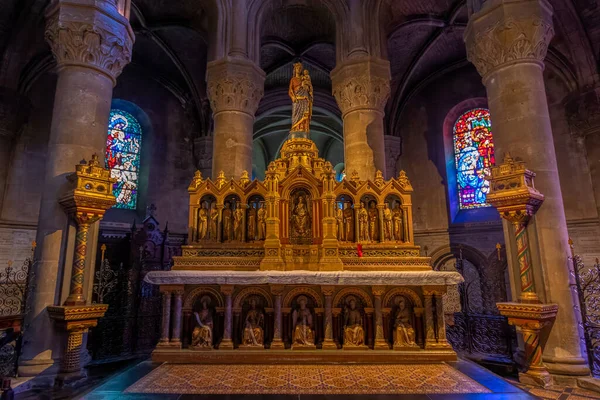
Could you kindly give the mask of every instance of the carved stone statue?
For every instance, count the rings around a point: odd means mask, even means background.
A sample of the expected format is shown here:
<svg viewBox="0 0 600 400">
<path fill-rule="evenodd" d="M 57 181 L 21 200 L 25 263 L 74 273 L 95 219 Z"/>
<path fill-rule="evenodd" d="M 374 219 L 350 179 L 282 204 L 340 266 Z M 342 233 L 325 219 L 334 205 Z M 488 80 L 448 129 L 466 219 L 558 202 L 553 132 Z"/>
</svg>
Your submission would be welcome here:
<svg viewBox="0 0 600 400">
<path fill-rule="evenodd" d="M 293 325 L 293 344 L 297 345 L 314 346 L 313 318 L 311 312 L 306 306 L 307 304 L 307 298 L 304 296 L 300 296 L 297 301 L 299 307 L 292 313 Z"/>
<path fill-rule="evenodd" d="M 258 239 L 261 240 L 265 240 L 266 234 L 266 211 L 264 207 L 264 203 L 260 203 L 260 204 L 259 208 L 257 212 L 258 226 Z"/>
<path fill-rule="evenodd" d="M 208 209 L 204 206 L 206 205 L 201 205 L 203 206 L 199 209 L 198 216 L 198 240 L 202 240 L 206 239 L 207 234 L 208 230 Z"/>
<path fill-rule="evenodd" d="M 212 315 L 209 306 L 211 301 L 209 296 L 203 296 L 200 301 L 202 306 L 201 312 L 194 312 L 194 317 L 195 327 L 192 334 L 191 348 L 212 348 L 213 332 L 213 324 Z"/>
<path fill-rule="evenodd" d="M 257 213 L 256 209 L 252 206 L 250 206 L 248 213 L 247 229 L 248 237 L 248 241 L 254 241 L 256 237 L 256 227 Z"/>
<path fill-rule="evenodd" d="M 230 241 L 234 239 L 233 234 L 233 217 L 229 202 L 225 202 L 224 208 L 222 213 L 223 237 L 223 241 Z"/>
<path fill-rule="evenodd" d="M 390 240 L 390 242 L 393 238 L 393 216 L 388 204 L 386 202 L 385 207 L 383 213 L 384 226 L 384 230 L 385 240 Z"/>
<path fill-rule="evenodd" d="M 376 241 L 377 239 L 377 231 L 378 211 L 376 205 L 374 201 L 372 201 L 369 206 L 368 214 L 369 228 L 369 236 L 371 241 Z"/>
<path fill-rule="evenodd" d="M 345 234 L 344 239 L 347 241 L 352 241 L 353 239 L 354 214 L 353 210 L 350 205 L 350 203 L 345 203 L 343 213 Z"/>
<path fill-rule="evenodd" d="M 393 338 L 395 347 L 419 347 L 415 342 L 415 332 L 412 323 L 411 313 L 406 303 L 406 299 L 402 296 L 396 296 L 395 301 L 397 308 L 395 316 Z"/>
<path fill-rule="evenodd" d="M 359 218 L 359 241 L 366 242 L 370 240 L 369 233 L 369 216 L 364 204 L 359 211 L 358 220 Z"/>
<path fill-rule="evenodd" d="M 346 239 L 345 235 L 344 222 L 344 216 L 342 208 L 338 205 L 340 204 L 338 202 L 336 205 L 336 236 L 338 241 L 345 241 Z"/>
<path fill-rule="evenodd" d="M 264 315 L 262 311 L 257 308 L 258 304 L 257 298 L 253 297 L 249 299 L 250 309 L 246 315 L 244 326 L 243 338 L 242 343 L 247 346 L 263 346 L 264 342 L 264 333 L 263 329 L 264 323 Z"/>
<path fill-rule="evenodd" d="M 215 204 L 214 203 L 211 205 L 210 214 L 210 240 L 215 241 L 217 240 L 217 230 L 219 213 L 217 209 Z"/>
<path fill-rule="evenodd" d="M 297 197 L 297 201 L 293 209 L 292 214 L 291 220 L 292 224 L 292 228 L 298 237 L 304 237 L 310 234 L 310 214 L 306 203 L 306 199 L 304 195 L 300 195 Z"/>
<path fill-rule="evenodd" d="M 349 347 L 364 346 L 364 341 L 365 337 L 364 333 L 362 317 L 360 311 L 356 309 L 356 297 L 350 296 L 346 302 L 347 304 L 344 313 L 344 347 Z"/>
<path fill-rule="evenodd" d="M 243 241 L 243 224 L 244 210 L 240 204 L 239 203 L 234 211 L 234 219 L 233 217 L 234 228 L 235 240 L 238 241 Z"/>
<path fill-rule="evenodd" d="M 313 88 L 310 76 L 308 70 L 303 70 L 302 63 L 294 63 L 294 74 L 290 81 L 289 88 L 289 95 L 292 101 L 292 126 L 290 130 L 290 138 L 298 137 L 307 138 L 310 130 L 310 122 L 312 117 L 313 95 Z"/>
<path fill-rule="evenodd" d="M 397 241 L 405 241 L 404 237 L 403 224 L 403 212 L 397 203 L 393 211 L 393 227 L 394 239 Z"/>
</svg>

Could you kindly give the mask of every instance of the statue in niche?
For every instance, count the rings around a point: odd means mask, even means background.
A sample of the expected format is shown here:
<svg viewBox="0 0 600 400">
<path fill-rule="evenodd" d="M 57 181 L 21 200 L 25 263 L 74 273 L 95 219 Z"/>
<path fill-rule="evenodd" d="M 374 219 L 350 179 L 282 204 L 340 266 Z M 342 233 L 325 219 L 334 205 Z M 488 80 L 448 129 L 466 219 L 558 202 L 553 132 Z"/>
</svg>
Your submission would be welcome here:
<svg viewBox="0 0 600 400">
<path fill-rule="evenodd" d="M 233 240 L 233 222 L 232 217 L 233 217 L 229 202 L 225 202 L 223 213 L 223 241 L 229 241 Z"/>
<path fill-rule="evenodd" d="M 343 238 L 347 241 L 352 241 L 353 233 L 354 215 L 353 211 L 349 202 L 345 202 L 344 205 L 343 215 L 344 221 L 345 237 Z"/>
<path fill-rule="evenodd" d="M 257 212 L 258 226 L 258 239 L 261 240 L 265 240 L 266 234 L 266 211 L 264 207 L 264 202 L 260 202 L 259 208 Z"/>
<path fill-rule="evenodd" d="M 368 215 L 369 227 L 369 234 L 370 240 L 374 242 L 375 241 L 377 240 L 377 231 L 378 211 L 376 205 L 374 201 L 371 201 L 369 205 Z"/>
<path fill-rule="evenodd" d="M 198 215 L 198 240 L 202 240 L 206 239 L 207 234 L 208 230 L 208 216 L 209 210 L 205 207 L 204 203 L 200 209 L 199 208 Z"/>
<path fill-rule="evenodd" d="M 254 297 L 249 298 L 250 309 L 246 315 L 244 326 L 243 338 L 242 343 L 247 346 L 263 346 L 264 342 L 264 332 L 263 328 L 264 324 L 264 314 L 258 307 L 258 299 Z"/>
<path fill-rule="evenodd" d="M 407 347 L 419 347 L 415 342 L 415 332 L 412 323 L 412 314 L 407 306 L 405 297 L 401 296 L 397 296 L 394 300 L 397 307 L 395 315 L 393 336 L 394 346 Z"/>
<path fill-rule="evenodd" d="M 204 296 L 200 299 L 201 307 L 200 312 L 193 312 L 195 325 L 192 335 L 191 348 L 212 348 L 213 332 L 213 325 L 212 314 L 209 308 L 211 300 L 209 296 Z"/>
<path fill-rule="evenodd" d="M 308 301 L 305 296 L 300 296 L 297 300 L 298 308 L 292 313 L 293 325 L 293 344 L 300 345 L 314 345 L 313 320 L 311 312 L 306 306 Z"/>
<path fill-rule="evenodd" d="M 344 313 L 344 347 L 364 346 L 364 338 L 365 338 L 363 326 L 363 321 L 361 313 L 356 307 L 358 302 L 354 296 L 349 296 L 346 301 L 346 305 Z"/>
<path fill-rule="evenodd" d="M 210 240 L 215 241 L 217 240 L 217 229 L 219 213 L 216 207 L 216 204 L 213 203 L 211 206 L 210 213 L 210 230 L 209 232 L 210 236 Z"/>
<path fill-rule="evenodd" d="M 243 241 L 243 224 L 244 210 L 240 204 L 238 203 L 237 207 L 235 208 L 233 218 L 234 230 L 235 240 L 240 242 Z"/>
<path fill-rule="evenodd" d="M 310 122 L 312 117 L 313 95 L 313 87 L 308 70 L 303 70 L 302 64 L 298 62 L 294 64 L 294 74 L 290 81 L 288 93 L 292 101 L 292 126 L 290 130 L 290 138 L 300 137 L 307 138 L 310 130 Z"/>
<path fill-rule="evenodd" d="M 393 211 L 393 229 L 394 239 L 397 241 L 404 241 L 403 222 L 403 212 L 399 205 L 400 204 L 396 204 Z"/>
<path fill-rule="evenodd" d="M 345 236 L 344 221 L 344 216 L 342 208 L 340 207 L 339 203 L 336 203 L 336 217 L 335 215 L 336 223 L 336 236 L 338 241 L 344 241 L 346 240 Z"/>
<path fill-rule="evenodd" d="M 360 208 L 358 217 L 359 221 L 359 241 L 366 242 L 370 240 L 369 235 L 369 216 L 364 203 Z"/>
<path fill-rule="evenodd" d="M 256 237 L 256 227 L 257 213 L 256 208 L 252 205 L 251 204 L 248 213 L 248 220 L 247 224 L 248 224 L 247 228 L 248 234 L 248 241 L 254 241 Z"/>
<path fill-rule="evenodd" d="M 384 226 L 384 230 L 385 240 L 389 240 L 389 241 L 393 240 L 393 216 L 388 204 L 386 202 L 385 207 L 383 213 Z"/>
<path fill-rule="evenodd" d="M 308 204 L 307 195 L 302 191 L 296 193 L 296 195 L 292 197 L 292 201 L 293 207 L 291 211 L 291 233 L 290 237 L 293 239 L 312 239 L 311 228 L 311 217 Z"/>
</svg>

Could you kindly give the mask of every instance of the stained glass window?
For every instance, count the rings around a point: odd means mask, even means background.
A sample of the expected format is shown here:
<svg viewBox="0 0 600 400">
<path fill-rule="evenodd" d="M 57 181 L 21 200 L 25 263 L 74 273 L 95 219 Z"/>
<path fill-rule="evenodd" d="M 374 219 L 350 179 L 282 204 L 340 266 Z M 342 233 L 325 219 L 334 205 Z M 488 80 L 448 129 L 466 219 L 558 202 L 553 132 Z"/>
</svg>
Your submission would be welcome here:
<svg viewBox="0 0 600 400">
<path fill-rule="evenodd" d="M 484 179 L 491 174 L 490 168 L 494 163 L 494 151 L 489 110 L 481 108 L 477 108 L 468 111 L 460 116 L 454 125 L 453 140 L 455 161 L 460 209 L 471 209 L 490 206 L 486 203 L 486 197 L 489 191 L 489 182 Z"/>
<path fill-rule="evenodd" d="M 137 202 L 139 168 L 140 164 L 140 155 L 142 132 L 140 125 L 136 119 L 130 114 L 122 110 L 114 109 L 110 112 L 105 160 L 106 168 L 110 169 L 112 177 L 118 180 L 113 186 L 113 191 L 117 202 L 114 208 L 131 209 L 135 209 Z"/>
</svg>

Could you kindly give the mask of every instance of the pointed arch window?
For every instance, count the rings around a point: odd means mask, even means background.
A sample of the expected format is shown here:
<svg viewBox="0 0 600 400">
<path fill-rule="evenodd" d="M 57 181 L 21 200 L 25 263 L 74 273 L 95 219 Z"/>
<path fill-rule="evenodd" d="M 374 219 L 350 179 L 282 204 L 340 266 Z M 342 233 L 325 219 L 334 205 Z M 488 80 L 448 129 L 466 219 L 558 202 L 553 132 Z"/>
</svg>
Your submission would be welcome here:
<svg viewBox="0 0 600 400">
<path fill-rule="evenodd" d="M 490 175 L 491 167 L 494 163 L 494 148 L 489 110 L 482 108 L 475 108 L 464 113 L 456 120 L 453 130 L 454 157 L 456 170 L 456 178 L 460 210 L 473 209 L 490 206 L 486 202 L 486 198 L 489 191 L 489 182 L 484 178 Z"/>
<path fill-rule="evenodd" d="M 142 136 L 142 129 L 137 119 L 127 112 L 119 109 L 112 109 L 110 113 L 106 146 L 105 161 L 105 165 L 111 172 L 111 176 L 117 180 L 113 187 L 113 194 L 115 195 L 117 203 L 114 207 L 124 209 L 136 209 L 137 203 L 139 170 L 140 164 L 140 155 Z"/>
</svg>

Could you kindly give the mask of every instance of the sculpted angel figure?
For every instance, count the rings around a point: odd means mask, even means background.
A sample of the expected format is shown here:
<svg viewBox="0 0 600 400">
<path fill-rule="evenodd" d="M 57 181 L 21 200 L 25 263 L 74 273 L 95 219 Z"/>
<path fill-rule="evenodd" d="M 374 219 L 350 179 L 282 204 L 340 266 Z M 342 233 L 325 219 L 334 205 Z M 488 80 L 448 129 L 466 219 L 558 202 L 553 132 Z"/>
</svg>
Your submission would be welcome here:
<svg viewBox="0 0 600 400">
<path fill-rule="evenodd" d="M 313 87 L 308 70 L 303 70 L 302 64 L 298 62 L 294 64 L 294 74 L 290 81 L 288 94 L 292 101 L 292 125 L 290 132 L 290 137 L 307 137 L 310 129 L 310 122 L 312 117 L 313 95 Z"/>
<path fill-rule="evenodd" d="M 212 348 L 212 341 L 213 323 L 211 311 L 208 307 L 210 303 L 210 297 L 206 296 L 203 296 L 200 301 L 202 306 L 201 312 L 194 312 L 194 319 L 195 325 L 192 335 L 192 339 L 191 346 L 198 348 Z"/>
<path fill-rule="evenodd" d="M 264 207 L 264 203 L 260 203 L 259 208 L 257 212 L 258 224 L 258 240 L 265 240 L 266 232 L 266 211 Z"/>
<path fill-rule="evenodd" d="M 411 320 L 411 314 L 409 309 L 406 304 L 406 299 L 402 296 L 398 296 L 395 300 L 397 306 L 397 310 L 395 316 L 393 338 L 394 342 L 394 346 L 416 347 L 415 338 L 415 332 Z"/>
<path fill-rule="evenodd" d="M 368 241 L 370 240 L 369 233 L 368 224 L 369 226 L 369 215 L 363 203 L 363 205 L 359 211 L 358 217 L 359 221 L 359 235 L 360 241 Z"/>
<path fill-rule="evenodd" d="M 257 213 L 256 209 L 252 206 L 250 206 L 248 213 L 248 220 L 247 225 L 248 241 L 253 241 L 255 240 L 256 232 L 256 225 Z"/>
<path fill-rule="evenodd" d="M 249 301 L 251 307 L 246 316 L 243 337 L 243 344 L 250 346 L 262 346 L 264 341 L 264 332 L 262 327 L 264 324 L 264 315 L 262 311 L 257 308 L 257 299 L 253 297 Z"/>
<path fill-rule="evenodd" d="M 347 300 L 347 305 L 344 312 L 344 347 L 360 346 L 364 346 L 364 333 L 362 317 L 360 311 L 356 309 L 356 298 L 352 296 Z"/>
<path fill-rule="evenodd" d="M 244 209 L 238 204 L 238 205 L 234 211 L 234 230 L 235 240 L 238 241 L 243 241 L 243 225 Z"/>
<path fill-rule="evenodd" d="M 373 200 L 370 204 L 368 213 L 369 229 L 369 236 L 371 241 L 376 241 L 377 237 L 377 231 L 378 211 L 376 205 L 374 201 Z"/>
<path fill-rule="evenodd" d="M 350 204 L 348 202 L 344 204 L 343 216 L 344 218 L 344 225 L 345 233 L 344 240 L 348 241 L 352 241 L 353 237 L 354 214 Z"/>
<path fill-rule="evenodd" d="M 384 224 L 384 228 L 385 240 L 392 240 L 393 238 L 393 216 L 388 204 L 386 203 L 385 202 L 385 207 L 383 213 Z"/>
<path fill-rule="evenodd" d="M 208 209 L 203 204 L 198 213 L 198 240 L 202 240 L 206 238 L 207 233 L 208 229 Z"/>
<path fill-rule="evenodd" d="M 404 241 L 403 228 L 403 213 L 398 204 L 396 204 L 393 211 L 393 227 L 394 239 L 397 241 Z"/>
<path fill-rule="evenodd" d="M 336 236 L 339 241 L 344 241 L 346 240 L 345 236 L 344 223 L 344 216 L 343 211 L 339 204 L 340 203 L 336 204 L 336 217 L 335 215 L 336 223 Z"/>
<path fill-rule="evenodd" d="M 313 321 L 311 311 L 306 307 L 307 303 L 307 298 L 304 296 L 300 296 L 297 301 L 299 307 L 292 313 L 293 325 L 293 343 L 300 345 L 314 345 Z"/>
<path fill-rule="evenodd" d="M 234 239 L 233 234 L 233 228 L 232 213 L 229 202 L 226 202 L 222 213 L 223 219 L 223 241 L 230 241 Z"/>
<path fill-rule="evenodd" d="M 215 204 L 214 203 L 211 205 L 210 214 L 210 228 L 209 235 L 210 233 L 210 238 L 213 242 L 217 240 L 217 229 L 219 213 L 217 209 Z"/>
</svg>

